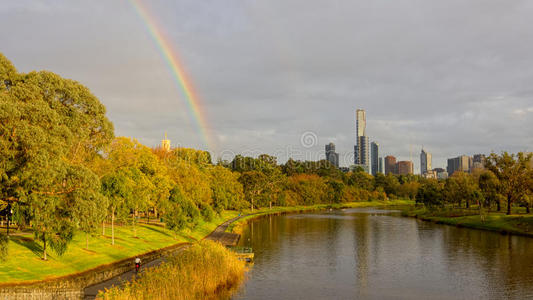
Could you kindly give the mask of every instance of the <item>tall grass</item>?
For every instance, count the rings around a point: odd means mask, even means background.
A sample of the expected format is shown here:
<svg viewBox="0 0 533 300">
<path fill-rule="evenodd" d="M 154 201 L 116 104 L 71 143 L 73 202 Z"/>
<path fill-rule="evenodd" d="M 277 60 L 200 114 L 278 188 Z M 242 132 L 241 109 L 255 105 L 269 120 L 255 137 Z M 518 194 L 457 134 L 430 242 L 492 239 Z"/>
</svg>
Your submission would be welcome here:
<svg viewBox="0 0 533 300">
<path fill-rule="evenodd" d="M 211 241 L 202 241 L 157 267 L 148 269 L 136 279 L 121 288 L 114 287 L 99 295 L 99 299 L 111 300 L 132 299 L 181 299 L 185 300 L 202 299 L 218 299 L 229 298 L 237 289 L 243 280 L 245 271 L 245 263 L 238 260 L 234 254 L 219 243 Z"/>
</svg>

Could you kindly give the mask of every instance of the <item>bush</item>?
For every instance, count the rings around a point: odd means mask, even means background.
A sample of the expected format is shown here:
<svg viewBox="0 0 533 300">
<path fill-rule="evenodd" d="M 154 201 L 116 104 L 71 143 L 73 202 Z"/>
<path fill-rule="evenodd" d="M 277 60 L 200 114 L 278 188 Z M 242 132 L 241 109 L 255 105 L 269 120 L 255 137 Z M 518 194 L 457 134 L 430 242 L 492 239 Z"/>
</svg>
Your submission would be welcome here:
<svg viewBox="0 0 533 300">
<path fill-rule="evenodd" d="M 160 266 L 146 270 L 141 276 L 125 285 L 123 289 L 113 287 L 97 297 L 108 300 L 114 299 L 118 300 L 125 299 L 172 299 L 183 300 L 229 298 L 233 292 L 237 289 L 244 278 L 245 267 L 244 262 L 238 260 L 234 254 L 219 243 L 211 241 L 201 241 L 182 253 L 171 258 Z"/>
</svg>

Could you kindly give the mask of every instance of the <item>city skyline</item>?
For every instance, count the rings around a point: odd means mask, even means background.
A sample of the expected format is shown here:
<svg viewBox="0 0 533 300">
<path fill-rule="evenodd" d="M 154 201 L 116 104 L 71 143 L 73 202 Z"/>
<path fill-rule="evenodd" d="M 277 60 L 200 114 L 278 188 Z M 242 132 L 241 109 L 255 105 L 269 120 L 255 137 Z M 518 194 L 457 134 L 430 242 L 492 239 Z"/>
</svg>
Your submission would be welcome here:
<svg viewBox="0 0 533 300">
<path fill-rule="evenodd" d="M 461 154 L 532 151 L 533 136 L 524 129 L 533 128 L 533 94 L 528 83 L 532 81 L 533 28 L 526 26 L 533 9 L 532 2 L 503 3 L 488 0 L 489 4 L 451 0 L 444 3 L 421 2 L 414 6 L 402 1 L 387 4 L 357 1 L 340 3 L 336 6 L 324 6 L 320 1 L 306 1 L 303 6 L 291 1 L 270 1 L 228 5 L 221 3 L 204 4 L 197 1 L 185 1 L 180 5 L 167 1 L 145 3 L 166 35 L 204 106 L 208 133 L 218 146 L 214 159 L 223 151 L 279 154 L 279 162 L 287 161 L 287 146 L 296 151 L 319 153 L 328 142 L 335 142 L 338 153 L 353 152 L 353 108 L 364 107 L 369 116 L 366 135 L 379 142 L 382 156 L 393 154 L 400 160 L 413 159 L 416 173 L 420 171 L 416 154 L 423 144 L 433 155 L 433 166 L 445 167 L 447 159 Z M 207 150 L 197 129 L 182 90 L 176 86 L 165 62 L 142 21 L 128 2 L 58 1 L 46 5 L 39 1 L 8 1 L 0 9 L 0 24 L 11 30 L 0 32 L 3 43 L 2 51 L 20 71 L 50 70 L 83 83 L 107 106 L 109 117 L 114 120 L 117 136 L 134 136 L 147 145 L 158 145 L 163 131 L 167 131 L 175 145 Z M 316 144 L 309 148 L 301 147 L 300 136 L 308 130 L 318 136 Z M 369 12 L 376 12 L 376 18 L 367 17 Z M 39 51 L 29 44 L 40 44 Z M 351 18 L 338 18 L 349 13 Z M 446 18 L 457 13 L 459 18 Z"/>
</svg>

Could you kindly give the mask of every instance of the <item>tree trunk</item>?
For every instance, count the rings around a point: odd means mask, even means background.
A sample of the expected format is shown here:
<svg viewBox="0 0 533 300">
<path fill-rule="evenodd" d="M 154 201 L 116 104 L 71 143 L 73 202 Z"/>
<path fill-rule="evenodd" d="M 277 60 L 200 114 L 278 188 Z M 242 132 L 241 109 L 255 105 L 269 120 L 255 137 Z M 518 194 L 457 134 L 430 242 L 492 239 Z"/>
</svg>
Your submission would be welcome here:
<svg viewBox="0 0 533 300">
<path fill-rule="evenodd" d="M 86 235 L 86 250 L 89 250 L 88 245 L 88 234 L 87 231 L 85 237 Z"/>
<path fill-rule="evenodd" d="M 272 201 L 270 201 L 269 204 L 269 208 L 271 211 L 272 207 Z"/>
<path fill-rule="evenodd" d="M 45 260 L 46 262 L 47 258 L 46 245 L 46 239 L 44 233 L 43 235 L 43 260 Z"/>
<path fill-rule="evenodd" d="M 133 229 L 134 237 L 137 237 L 136 230 L 135 221 L 136 223 L 135 214 L 135 210 L 134 210 L 132 215 L 132 219 Z"/>
<path fill-rule="evenodd" d="M 105 217 L 104 220 L 102 222 L 102 235 L 105 236 Z"/>
<path fill-rule="evenodd" d="M 497 205 L 497 211 L 500 212 L 501 210 L 501 206 L 500 199 L 499 199 L 496 201 Z"/>
<path fill-rule="evenodd" d="M 511 213 L 511 197 L 509 194 L 507 197 L 507 213 L 505 214 L 510 215 Z"/>
<path fill-rule="evenodd" d="M 527 202 L 526 207 L 526 213 L 529 214 L 530 212 L 529 202 L 528 204 Z"/>
<path fill-rule="evenodd" d="M 469 203 L 469 202 L 470 201 L 466 200 L 466 208 L 469 209 L 469 205 L 470 207 Z"/>
<path fill-rule="evenodd" d="M 114 245 L 115 244 L 114 239 L 114 224 L 115 214 L 115 210 L 113 207 L 112 211 L 112 215 L 111 217 L 112 223 L 111 221 L 112 237 L 112 245 Z"/>
</svg>

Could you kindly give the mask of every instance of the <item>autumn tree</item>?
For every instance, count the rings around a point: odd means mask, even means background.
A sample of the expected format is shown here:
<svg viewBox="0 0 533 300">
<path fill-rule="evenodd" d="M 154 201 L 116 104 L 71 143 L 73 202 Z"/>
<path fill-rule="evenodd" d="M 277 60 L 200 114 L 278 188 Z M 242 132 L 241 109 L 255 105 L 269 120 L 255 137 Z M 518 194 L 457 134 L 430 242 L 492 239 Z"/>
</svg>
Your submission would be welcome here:
<svg viewBox="0 0 533 300">
<path fill-rule="evenodd" d="M 499 179 L 499 189 L 501 194 L 505 197 L 507 204 L 507 215 L 511 214 L 511 210 L 513 203 L 518 202 L 531 192 L 531 185 L 532 169 L 531 165 L 532 155 L 531 153 L 527 155 L 521 152 L 515 155 L 504 152 L 500 155 L 493 153 L 486 159 L 486 168 L 492 172 Z"/>
</svg>

